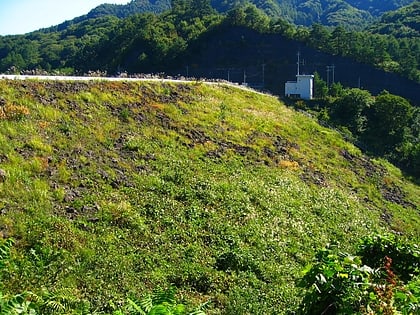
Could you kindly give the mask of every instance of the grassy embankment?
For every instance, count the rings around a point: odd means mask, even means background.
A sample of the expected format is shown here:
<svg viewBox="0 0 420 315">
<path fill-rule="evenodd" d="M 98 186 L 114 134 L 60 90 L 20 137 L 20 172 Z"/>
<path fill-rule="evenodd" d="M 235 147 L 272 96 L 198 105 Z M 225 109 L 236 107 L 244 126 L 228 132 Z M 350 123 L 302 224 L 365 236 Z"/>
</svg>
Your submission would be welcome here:
<svg viewBox="0 0 420 315">
<path fill-rule="evenodd" d="M 12 254 L 13 262 L 3 276 L 3 292 L 39 291 L 45 288 L 53 292 L 66 288 L 71 295 L 90 302 L 91 308 L 109 312 L 130 295 L 140 296 L 158 286 L 177 285 L 180 297 L 194 303 L 212 300 L 209 314 L 282 313 L 296 308 L 303 293 L 294 285 L 303 267 L 309 263 L 315 252 L 329 242 L 339 242 L 350 251 L 360 237 L 372 233 L 395 230 L 414 241 L 420 240 L 420 187 L 404 180 L 398 169 L 382 161 L 369 159 L 333 131 L 321 127 L 313 120 L 285 106 L 275 98 L 225 86 L 208 86 L 200 83 L 178 84 L 155 83 L 0 81 L 0 104 L 3 108 L 0 123 L 0 167 L 4 172 L 0 186 L 0 230 L 3 238 L 13 237 L 16 241 Z"/>
</svg>

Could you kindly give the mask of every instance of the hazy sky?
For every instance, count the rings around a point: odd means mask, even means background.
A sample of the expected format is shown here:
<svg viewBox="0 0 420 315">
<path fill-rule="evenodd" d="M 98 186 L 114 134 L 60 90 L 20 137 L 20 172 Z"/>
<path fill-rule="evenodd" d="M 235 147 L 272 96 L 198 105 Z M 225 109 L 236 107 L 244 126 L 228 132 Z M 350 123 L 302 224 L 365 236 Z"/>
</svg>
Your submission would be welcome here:
<svg viewBox="0 0 420 315">
<path fill-rule="evenodd" d="M 85 14 L 95 7 L 103 3 L 126 4 L 131 0 L 43 0 L 0 0 L 0 35 L 5 35 L 22 34 L 37 30 L 41 28 L 49 27 Z"/>
</svg>

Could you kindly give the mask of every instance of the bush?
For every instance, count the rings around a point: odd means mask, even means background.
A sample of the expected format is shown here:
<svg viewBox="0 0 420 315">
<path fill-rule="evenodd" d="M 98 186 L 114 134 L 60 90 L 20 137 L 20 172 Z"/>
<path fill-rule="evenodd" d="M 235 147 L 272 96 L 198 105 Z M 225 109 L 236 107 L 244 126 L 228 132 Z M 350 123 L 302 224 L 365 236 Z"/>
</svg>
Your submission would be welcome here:
<svg viewBox="0 0 420 315">
<path fill-rule="evenodd" d="M 299 309 L 299 314 L 394 314 L 398 312 L 405 314 L 413 314 L 420 311 L 419 268 L 419 249 L 417 245 L 406 243 L 394 236 L 371 236 L 362 239 L 356 256 L 340 251 L 338 245 L 330 245 L 318 252 L 312 265 L 304 270 L 304 275 L 298 284 L 307 290 Z"/>
</svg>

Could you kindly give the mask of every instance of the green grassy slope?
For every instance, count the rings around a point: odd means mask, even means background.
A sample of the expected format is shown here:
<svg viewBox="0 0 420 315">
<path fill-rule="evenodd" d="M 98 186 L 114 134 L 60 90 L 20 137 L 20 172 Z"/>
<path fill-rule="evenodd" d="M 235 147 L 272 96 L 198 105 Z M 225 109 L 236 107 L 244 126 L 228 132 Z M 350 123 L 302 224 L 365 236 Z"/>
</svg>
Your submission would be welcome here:
<svg viewBox="0 0 420 315">
<path fill-rule="evenodd" d="M 209 86 L 201 83 L 181 84 L 157 83 L 0 81 L 0 233 L 3 238 L 12 237 L 17 241 L 13 253 L 13 264 L 3 278 L 3 292 L 12 292 L 69 289 L 70 294 L 90 301 L 92 308 L 109 313 L 130 294 L 139 295 L 159 286 L 175 284 L 181 297 L 195 304 L 211 300 L 210 314 L 273 314 L 295 309 L 303 292 L 294 285 L 303 267 L 309 263 L 315 252 L 329 242 L 339 242 L 350 251 L 361 236 L 391 229 L 403 233 L 414 241 L 420 240 L 420 188 L 404 180 L 399 171 L 387 163 L 367 158 L 333 131 L 321 127 L 312 119 L 287 107 L 275 98 L 225 86 Z"/>
</svg>

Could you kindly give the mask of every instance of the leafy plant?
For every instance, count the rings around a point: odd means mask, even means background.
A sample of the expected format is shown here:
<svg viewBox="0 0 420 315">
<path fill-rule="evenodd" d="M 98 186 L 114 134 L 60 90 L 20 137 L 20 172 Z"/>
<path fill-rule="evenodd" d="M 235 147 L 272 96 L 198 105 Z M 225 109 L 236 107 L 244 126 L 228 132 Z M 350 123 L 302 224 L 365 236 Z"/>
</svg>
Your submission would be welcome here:
<svg viewBox="0 0 420 315">
<path fill-rule="evenodd" d="M 376 235 L 364 237 L 360 241 L 359 248 L 357 253 L 366 264 L 375 268 L 382 267 L 385 257 L 392 259 L 392 268 L 401 280 L 408 281 L 420 272 L 420 249 L 418 245 L 414 244 L 410 244 L 393 234 L 385 234 L 381 235 Z"/>
<path fill-rule="evenodd" d="M 176 293 L 176 288 L 172 286 L 164 290 L 159 289 L 139 300 L 127 299 L 127 304 L 124 310 L 119 310 L 113 313 L 116 315 L 188 315 L 205 315 L 204 310 L 207 304 L 204 304 L 189 313 L 186 307 L 184 304 L 177 303 L 175 295 Z"/>
<path fill-rule="evenodd" d="M 36 315 L 37 313 L 31 300 L 31 298 L 36 297 L 36 296 L 29 292 L 21 294 L 10 296 L 4 295 L 0 291 L 0 314 L 5 315 Z"/>
<path fill-rule="evenodd" d="M 387 252 L 394 257 L 402 257 L 395 254 L 404 255 L 408 252 L 414 253 L 413 258 L 417 255 L 417 245 L 406 244 L 402 245 L 400 240 L 395 239 L 391 241 L 387 238 L 387 245 L 383 247 L 382 237 L 365 237 L 359 250 L 360 256 L 356 256 L 340 251 L 338 245 L 331 245 L 319 251 L 315 258 L 315 263 L 306 269 L 299 285 L 308 289 L 299 310 L 301 314 L 394 314 L 400 310 L 405 314 L 412 314 L 419 309 L 420 294 L 417 287 L 419 274 L 418 259 L 408 259 L 399 261 L 398 271 L 394 269 L 393 258 L 381 255 Z M 403 282 L 402 278 L 407 270 L 417 273 L 412 281 Z M 364 264 L 367 260 L 373 267 Z"/>
</svg>

